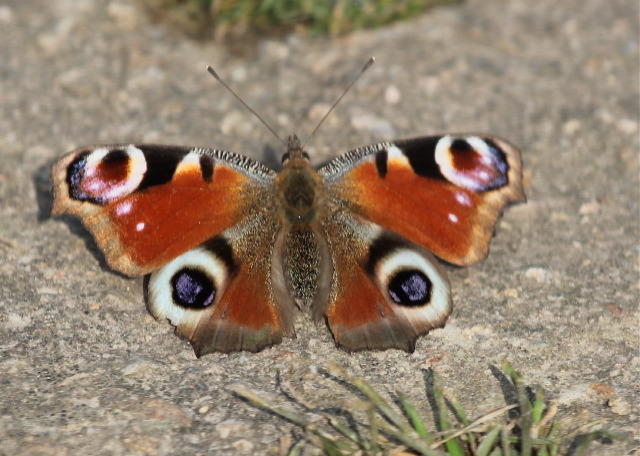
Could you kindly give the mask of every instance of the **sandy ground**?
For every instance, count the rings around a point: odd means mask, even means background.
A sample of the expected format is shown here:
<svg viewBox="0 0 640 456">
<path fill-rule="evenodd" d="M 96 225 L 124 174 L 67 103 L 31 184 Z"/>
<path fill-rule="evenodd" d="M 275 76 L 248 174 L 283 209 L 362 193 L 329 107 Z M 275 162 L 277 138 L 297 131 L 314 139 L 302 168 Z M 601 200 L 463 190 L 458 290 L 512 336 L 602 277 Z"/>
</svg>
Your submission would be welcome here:
<svg viewBox="0 0 640 456">
<path fill-rule="evenodd" d="M 590 423 L 630 435 L 626 442 L 594 443 L 590 455 L 630 455 L 639 444 L 640 365 L 638 323 L 639 188 L 638 183 L 638 4 L 628 0 L 473 1 L 400 24 L 339 39 L 270 39 L 239 47 L 193 42 L 148 21 L 130 2 L 54 0 L 46 2 L 3 1 L 0 5 L 0 284 L 0 454 L 70 455 L 75 454 L 278 454 L 280 442 L 303 435 L 293 426 L 232 396 L 227 387 L 240 383 L 285 404 L 277 384 L 277 371 L 290 377 L 294 389 L 324 406 L 340 404 L 350 393 L 317 373 L 334 362 L 386 392 L 400 390 L 412 398 L 424 416 L 432 416 L 425 395 L 424 369 L 433 366 L 473 417 L 506 403 L 492 368 L 508 359 L 530 384 L 540 384 L 559 406 L 566 430 Z M 49 219 L 51 199 L 48 167 L 62 153 L 81 145 L 110 142 L 157 142 L 209 146 L 236 151 L 273 165 L 282 152 L 278 142 L 203 70 L 209 62 L 282 134 L 309 135 L 326 105 L 330 104 L 371 54 L 378 60 L 330 118 L 308 148 L 316 164 L 356 146 L 390 138 L 456 131 L 485 131 L 502 136 L 523 147 L 529 204 L 510 207 L 499 225 L 488 260 L 468 268 L 448 268 L 456 306 L 447 326 L 421 339 L 414 354 L 395 351 L 349 354 L 336 349 L 328 331 L 301 317 L 296 323 L 298 338 L 257 354 L 210 355 L 196 360 L 189 345 L 175 336 L 169 324 L 153 320 L 144 306 L 141 278 L 130 279 L 110 271 L 88 233 L 73 218 Z"/>
</svg>

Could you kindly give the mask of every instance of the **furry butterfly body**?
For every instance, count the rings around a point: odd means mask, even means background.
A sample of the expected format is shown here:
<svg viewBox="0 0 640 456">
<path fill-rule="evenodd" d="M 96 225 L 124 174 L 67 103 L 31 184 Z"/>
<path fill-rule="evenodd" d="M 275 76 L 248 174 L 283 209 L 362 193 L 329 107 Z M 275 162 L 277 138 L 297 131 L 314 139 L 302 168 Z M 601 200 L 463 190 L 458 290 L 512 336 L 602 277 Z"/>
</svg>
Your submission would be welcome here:
<svg viewBox="0 0 640 456">
<path fill-rule="evenodd" d="M 224 151 L 176 146 L 138 145 L 93 146 L 72 151 L 51 168 L 55 197 L 52 215 L 67 213 L 78 216 L 93 235 L 112 268 L 131 276 L 150 274 L 147 293 L 149 310 L 158 318 L 167 318 L 176 328 L 177 334 L 189 340 L 198 356 L 212 352 L 257 351 L 294 335 L 293 319 L 297 308 L 310 309 L 315 320 L 326 320 L 337 344 L 348 351 L 396 348 L 413 351 L 417 338 L 444 324 L 451 311 L 450 289 L 445 275 L 433 254 L 455 265 L 468 265 L 485 257 L 497 218 L 506 204 L 525 200 L 522 184 L 520 151 L 498 138 L 472 135 L 446 135 L 387 142 L 355 149 L 315 171 L 296 137 L 290 137 L 282 169 L 277 173 L 246 157 Z"/>
</svg>

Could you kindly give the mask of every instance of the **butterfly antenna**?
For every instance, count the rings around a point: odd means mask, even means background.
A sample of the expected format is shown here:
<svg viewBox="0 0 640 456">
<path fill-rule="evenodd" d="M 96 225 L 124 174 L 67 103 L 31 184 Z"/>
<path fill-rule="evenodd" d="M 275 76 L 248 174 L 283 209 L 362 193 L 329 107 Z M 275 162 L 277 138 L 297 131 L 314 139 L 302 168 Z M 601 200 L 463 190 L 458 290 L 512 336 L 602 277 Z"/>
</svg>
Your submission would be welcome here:
<svg viewBox="0 0 640 456">
<path fill-rule="evenodd" d="M 355 77 L 338 98 L 333 104 L 311 133 L 307 138 L 302 147 L 303 150 L 305 146 L 314 135 L 318 131 L 320 127 L 338 104 L 339 104 L 343 97 L 348 93 L 351 88 L 362 75 L 375 61 L 375 57 L 370 57 L 366 63 Z"/>
<path fill-rule="evenodd" d="M 262 123 L 283 145 L 287 146 L 286 142 L 281 139 L 280 137 L 270 125 L 252 108 L 239 96 L 230 88 L 227 84 L 215 71 L 209 64 L 206 68 L 209 73 L 220 83 L 247 109 L 259 119 Z"/>
</svg>

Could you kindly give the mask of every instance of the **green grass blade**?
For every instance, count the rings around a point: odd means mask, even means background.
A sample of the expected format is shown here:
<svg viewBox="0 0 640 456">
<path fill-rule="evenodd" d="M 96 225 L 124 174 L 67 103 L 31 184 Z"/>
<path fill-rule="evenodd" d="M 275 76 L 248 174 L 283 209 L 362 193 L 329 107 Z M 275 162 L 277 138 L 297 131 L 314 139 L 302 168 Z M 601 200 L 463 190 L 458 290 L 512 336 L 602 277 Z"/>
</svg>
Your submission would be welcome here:
<svg viewBox="0 0 640 456">
<path fill-rule="evenodd" d="M 348 378 L 348 380 L 366 396 L 380 412 L 384 416 L 396 426 L 404 432 L 411 432 L 412 430 L 400 415 L 392 408 L 390 404 L 371 387 L 368 383 L 361 379 L 355 378 Z"/>
<path fill-rule="evenodd" d="M 406 433 L 385 422 L 378 423 L 381 430 L 390 435 L 408 447 L 416 451 L 420 454 L 426 456 L 446 456 L 452 453 L 446 453 L 431 448 L 428 443 L 414 433 Z"/>
<path fill-rule="evenodd" d="M 321 442 L 322 448 L 325 453 L 330 456 L 343 456 L 346 454 L 350 454 L 350 452 L 346 453 L 342 452 L 332 441 L 328 439 L 323 437 L 319 437 Z"/>
<path fill-rule="evenodd" d="M 325 417 L 329 423 L 335 430 L 354 443 L 359 446 L 364 446 L 363 440 L 358 433 L 352 430 L 348 427 L 341 424 L 338 420 L 333 417 L 329 416 L 325 416 Z"/>
<path fill-rule="evenodd" d="M 369 444 L 364 449 L 373 454 L 377 454 L 381 451 L 378 442 L 380 438 L 378 430 L 378 420 L 375 409 L 372 405 L 367 411 L 369 419 L 369 425 L 370 439 L 367 443 Z"/>
<path fill-rule="evenodd" d="M 457 399 L 452 393 L 446 392 L 445 395 L 454 411 L 456 416 L 464 426 L 469 426 L 470 422 L 464 410 L 461 405 Z"/>
<path fill-rule="evenodd" d="M 496 443 L 499 441 L 501 428 L 497 426 L 489 431 L 483 438 L 480 444 L 477 448 L 475 452 L 475 456 L 487 456 Z"/>
<path fill-rule="evenodd" d="M 513 428 L 513 424 L 502 427 L 500 434 L 500 443 L 502 454 L 507 456 L 510 455 L 510 450 L 511 446 L 510 444 L 509 437 L 510 433 Z"/>
<path fill-rule="evenodd" d="M 302 453 L 303 447 L 304 449 L 305 441 L 301 440 L 297 442 L 292 446 L 287 454 L 287 456 L 300 456 Z"/>
<path fill-rule="evenodd" d="M 533 424 L 536 425 L 542 420 L 545 407 L 544 395 L 542 390 L 539 386 L 536 390 L 535 399 L 532 409 L 532 414 Z"/>
<path fill-rule="evenodd" d="M 417 434 L 424 438 L 426 442 L 430 443 L 432 440 L 432 438 L 427 431 L 425 426 L 417 411 L 413 406 L 408 400 L 404 394 L 398 392 L 398 398 L 406 413 L 413 428 Z"/>
<path fill-rule="evenodd" d="M 244 398 L 258 406 L 267 409 L 280 416 L 294 423 L 304 427 L 308 427 L 310 423 L 303 417 L 297 414 L 292 410 L 277 406 L 268 400 L 250 390 L 239 385 L 233 385 L 228 388 L 239 396 Z"/>
<path fill-rule="evenodd" d="M 453 428 L 447 417 L 447 410 L 444 398 L 444 392 L 440 382 L 439 376 L 435 373 L 434 369 L 430 369 L 430 373 L 433 379 L 433 393 L 437 408 L 437 417 L 440 430 L 444 432 Z M 464 456 L 464 452 L 459 440 L 455 438 L 445 440 L 445 447 L 451 456 Z"/>
<path fill-rule="evenodd" d="M 512 367 L 507 361 L 502 364 L 502 369 L 509 375 L 517 393 L 521 413 L 520 418 L 521 439 L 520 446 L 520 456 L 531 456 L 532 452 L 532 447 L 531 442 L 533 422 L 532 411 L 532 404 L 528 397 L 522 378 Z"/>
</svg>

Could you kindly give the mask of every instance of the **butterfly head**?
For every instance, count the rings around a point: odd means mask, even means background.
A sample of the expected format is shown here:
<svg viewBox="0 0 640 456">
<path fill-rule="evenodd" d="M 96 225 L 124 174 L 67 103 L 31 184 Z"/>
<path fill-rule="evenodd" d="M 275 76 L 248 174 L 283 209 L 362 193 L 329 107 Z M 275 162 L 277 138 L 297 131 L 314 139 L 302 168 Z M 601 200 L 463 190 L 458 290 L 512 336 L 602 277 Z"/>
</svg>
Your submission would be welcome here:
<svg viewBox="0 0 640 456">
<path fill-rule="evenodd" d="M 295 134 L 288 137 L 287 144 L 287 152 L 283 155 L 282 160 L 284 166 L 289 160 L 296 159 L 303 159 L 309 163 L 309 157 L 308 153 L 304 151 L 300 141 L 298 137 Z"/>
</svg>

